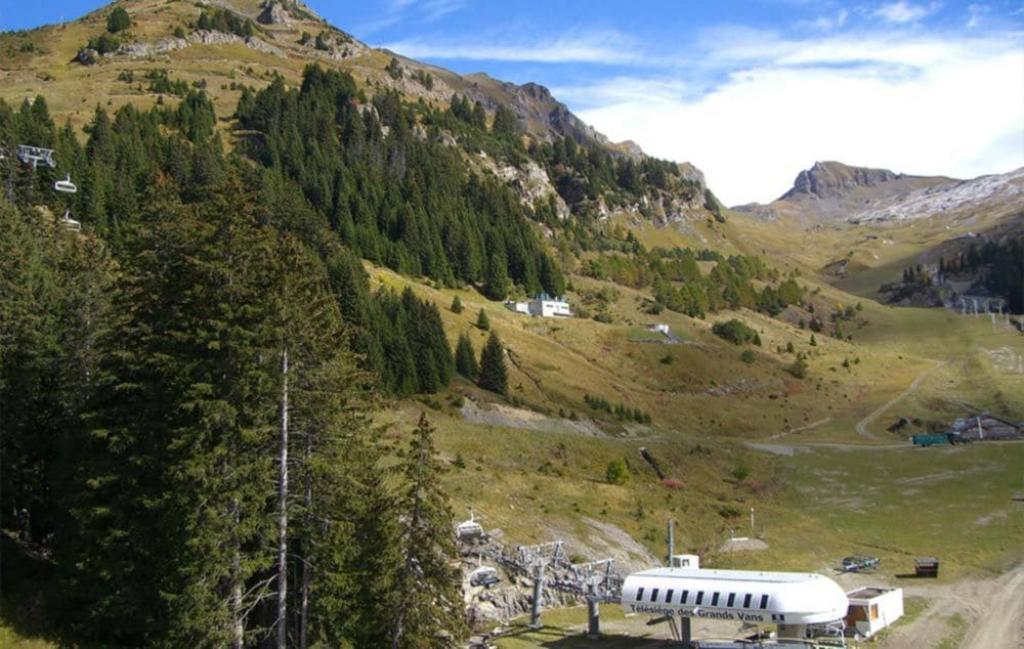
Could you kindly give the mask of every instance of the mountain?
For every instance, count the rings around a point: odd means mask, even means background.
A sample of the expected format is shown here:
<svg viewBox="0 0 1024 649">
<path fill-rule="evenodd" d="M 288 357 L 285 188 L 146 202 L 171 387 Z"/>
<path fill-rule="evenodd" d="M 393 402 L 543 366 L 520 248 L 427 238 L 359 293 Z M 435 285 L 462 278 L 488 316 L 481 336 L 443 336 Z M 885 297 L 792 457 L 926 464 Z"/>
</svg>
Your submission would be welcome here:
<svg viewBox="0 0 1024 649">
<path fill-rule="evenodd" d="M 67 118 L 81 126 L 97 101 L 114 108 L 126 102 L 148 105 L 157 99 L 133 73 L 168 68 L 189 84 L 203 84 L 222 116 L 230 115 L 243 86 L 261 87 L 276 74 L 296 83 L 305 64 L 315 62 L 349 72 L 369 94 L 389 88 L 414 101 L 421 99 L 432 105 L 447 104 L 454 94 L 463 95 L 492 113 L 500 107 L 512 110 L 523 133 L 534 140 L 550 142 L 562 137 L 572 137 L 578 144 L 599 146 L 613 154 L 640 159 L 645 155 L 631 142 L 616 144 L 581 120 L 543 86 L 535 83 L 517 84 L 501 81 L 482 73 L 463 75 L 370 46 L 328 23 L 303 2 L 275 0 L 223 0 L 215 2 L 196 2 L 153 0 L 123 0 L 112 5 L 125 7 L 133 19 L 130 29 L 111 35 L 104 30 L 109 7 L 101 8 L 75 21 L 24 31 L 0 34 L 0 50 L 6 55 L 0 66 L 0 96 L 14 103 L 39 93 L 55 98 L 49 109 L 59 122 Z M 228 27 L 197 24 L 204 8 L 225 10 L 232 19 Z"/>
<path fill-rule="evenodd" d="M 815 163 L 811 168 L 801 171 L 796 178 L 792 187 L 778 199 L 767 205 L 753 204 L 735 207 L 734 210 L 752 214 L 761 218 L 772 219 L 783 217 L 793 217 L 808 224 L 814 224 L 823 221 L 843 221 L 859 211 L 883 201 L 900 198 L 920 189 L 925 189 L 951 181 L 947 178 L 916 176 L 893 172 L 886 169 L 856 167 L 833 161 Z"/>
<path fill-rule="evenodd" d="M 780 200 L 797 200 L 805 198 L 822 199 L 840 197 L 858 187 L 871 187 L 902 179 L 906 176 L 888 170 L 853 167 L 834 161 L 832 162 L 816 162 L 810 169 L 801 171 L 797 177 L 793 186 Z"/>
</svg>

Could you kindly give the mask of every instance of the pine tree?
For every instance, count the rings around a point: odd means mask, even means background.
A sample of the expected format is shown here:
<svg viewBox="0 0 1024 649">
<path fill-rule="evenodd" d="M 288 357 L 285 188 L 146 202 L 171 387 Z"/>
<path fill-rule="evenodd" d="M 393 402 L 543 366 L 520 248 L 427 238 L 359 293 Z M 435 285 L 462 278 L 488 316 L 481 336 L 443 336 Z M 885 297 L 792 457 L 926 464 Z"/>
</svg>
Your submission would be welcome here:
<svg viewBox="0 0 1024 649">
<path fill-rule="evenodd" d="M 480 329 L 487 332 L 490 328 L 490 324 L 489 319 L 484 309 L 481 309 L 478 315 L 476 326 Z"/>
<path fill-rule="evenodd" d="M 456 295 L 453 299 L 452 303 L 450 308 L 453 313 L 460 314 L 463 312 L 463 306 L 459 296 Z"/>
<path fill-rule="evenodd" d="M 458 571 L 452 564 L 457 555 L 451 525 L 453 514 L 440 482 L 443 469 L 433 446 L 433 428 L 423 413 L 415 431 L 402 469 L 403 485 L 398 502 L 400 517 L 400 544 L 404 558 L 397 575 L 395 586 L 394 619 L 391 625 L 390 646 L 394 649 L 441 649 L 456 645 L 465 634 L 462 613 L 463 604 L 458 583 Z"/>
<path fill-rule="evenodd" d="M 471 341 L 467 333 L 463 332 L 459 337 L 457 345 L 455 359 L 457 372 L 464 377 L 470 380 L 476 380 L 479 374 L 479 367 L 477 361 L 476 355 L 473 349 Z"/>
<path fill-rule="evenodd" d="M 479 379 L 478 383 L 481 388 L 503 395 L 507 394 L 507 371 L 504 358 L 504 350 L 496 333 L 492 332 L 481 354 Z"/>
</svg>

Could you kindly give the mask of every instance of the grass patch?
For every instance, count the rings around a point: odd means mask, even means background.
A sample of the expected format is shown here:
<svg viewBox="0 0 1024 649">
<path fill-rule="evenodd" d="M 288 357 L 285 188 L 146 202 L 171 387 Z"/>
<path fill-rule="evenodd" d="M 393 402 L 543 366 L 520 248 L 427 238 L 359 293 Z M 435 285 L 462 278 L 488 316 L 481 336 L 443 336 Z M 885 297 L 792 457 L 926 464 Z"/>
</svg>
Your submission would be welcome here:
<svg viewBox="0 0 1024 649">
<path fill-rule="evenodd" d="M 967 623 L 961 614 L 957 613 L 947 619 L 947 625 L 948 633 L 935 649 L 958 649 L 966 636 L 967 628 Z"/>
</svg>

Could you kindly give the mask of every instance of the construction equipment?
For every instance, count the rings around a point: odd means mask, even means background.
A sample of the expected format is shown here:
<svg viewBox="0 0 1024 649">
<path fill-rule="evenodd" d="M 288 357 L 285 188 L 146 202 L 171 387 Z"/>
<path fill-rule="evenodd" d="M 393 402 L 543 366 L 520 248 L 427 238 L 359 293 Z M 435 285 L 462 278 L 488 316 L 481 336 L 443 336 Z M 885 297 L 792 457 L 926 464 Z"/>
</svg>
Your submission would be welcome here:
<svg viewBox="0 0 1024 649">
<path fill-rule="evenodd" d="M 866 555 L 852 555 L 842 559 L 841 564 L 840 571 L 857 573 L 876 569 L 880 563 L 880 558 Z"/>
<path fill-rule="evenodd" d="M 952 443 L 949 435 L 944 433 L 939 434 L 920 434 L 911 436 L 912 442 L 915 446 L 926 447 L 940 445 L 948 445 Z"/>
</svg>

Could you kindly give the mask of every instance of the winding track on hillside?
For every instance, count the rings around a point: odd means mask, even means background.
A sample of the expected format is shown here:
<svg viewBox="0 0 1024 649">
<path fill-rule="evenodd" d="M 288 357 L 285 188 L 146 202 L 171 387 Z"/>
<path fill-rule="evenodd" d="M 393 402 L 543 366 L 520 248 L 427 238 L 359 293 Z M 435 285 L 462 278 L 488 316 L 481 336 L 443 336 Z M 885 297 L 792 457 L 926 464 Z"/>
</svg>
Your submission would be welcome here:
<svg viewBox="0 0 1024 649">
<path fill-rule="evenodd" d="M 914 392 L 928 375 L 944 365 L 945 361 L 933 361 L 936 365 L 923 371 L 904 391 L 869 414 L 857 423 L 855 428 L 858 434 L 866 439 L 878 441 L 880 438 L 869 431 L 868 426 L 889 409 L 907 397 Z"/>
<path fill-rule="evenodd" d="M 950 636 L 951 630 L 947 620 L 957 614 L 968 621 L 967 634 L 959 645 L 960 649 L 1024 649 L 1024 563 L 1020 563 L 1013 570 L 993 578 L 969 578 L 950 584 L 916 584 L 904 586 L 905 596 L 923 597 L 929 600 L 928 608 L 909 624 L 897 625 L 881 644 L 880 649 L 934 649 Z"/>
</svg>

